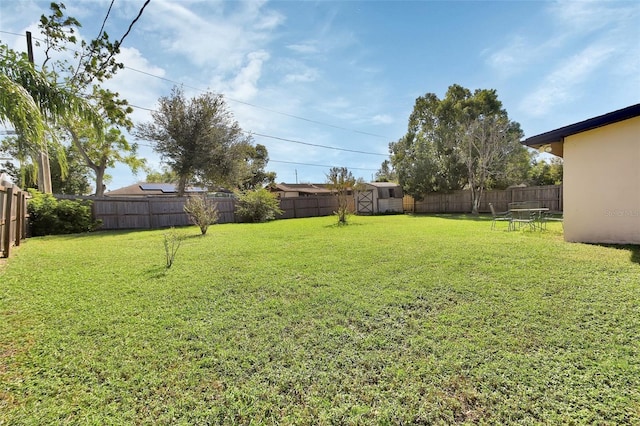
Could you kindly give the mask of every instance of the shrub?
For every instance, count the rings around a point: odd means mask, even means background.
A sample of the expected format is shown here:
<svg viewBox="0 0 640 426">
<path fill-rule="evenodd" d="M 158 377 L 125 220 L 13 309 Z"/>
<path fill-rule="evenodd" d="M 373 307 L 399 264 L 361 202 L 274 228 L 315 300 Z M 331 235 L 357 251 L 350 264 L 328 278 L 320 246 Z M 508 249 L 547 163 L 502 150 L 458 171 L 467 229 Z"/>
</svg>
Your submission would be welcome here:
<svg viewBox="0 0 640 426">
<path fill-rule="evenodd" d="M 275 219 L 277 215 L 284 213 L 279 207 L 279 201 L 275 195 L 263 188 L 252 191 L 237 192 L 238 202 L 236 206 L 236 212 L 245 222 L 264 222 Z"/>
<path fill-rule="evenodd" d="M 198 196 L 189 197 L 184 207 L 185 212 L 193 223 L 199 227 L 202 235 L 205 235 L 209 226 L 215 223 L 218 219 L 218 212 L 215 204 L 207 202 L 206 195 Z"/>
<path fill-rule="evenodd" d="M 30 188 L 29 192 L 31 197 L 28 202 L 27 208 L 29 215 L 30 228 L 32 236 L 38 236 L 76 233 L 93 231 L 99 226 L 100 222 L 94 220 L 91 210 L 91 201 L 65 200 L 58 200 L 50 194 L 44 194 Z"/>
<path fill-rule="evenodd" d="M 163 235 L 164 239 L 165 258 L 166 262 L 165 265 L 166 269 L 170 269 L 174 262 L 176 254 L 182 243 L 183 237 L 174 229 L 176 228 L 171 227 L 170 230 Z"/>
</svg>

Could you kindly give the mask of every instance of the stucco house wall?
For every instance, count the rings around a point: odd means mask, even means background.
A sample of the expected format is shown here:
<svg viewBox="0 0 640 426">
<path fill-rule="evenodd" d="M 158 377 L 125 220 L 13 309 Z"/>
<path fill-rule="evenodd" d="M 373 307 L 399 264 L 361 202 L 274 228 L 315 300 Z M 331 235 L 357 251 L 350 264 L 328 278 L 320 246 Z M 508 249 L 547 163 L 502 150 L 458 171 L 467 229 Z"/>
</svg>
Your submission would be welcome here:
<svg viewBox="0 0 640 426">
<path fill-rule="evenodd" d="M 564 188 L 564 233 L 566 241 L 598 243 L 640 244 L 640 116 L 565 137 L 563 146 L 564 170 L 563 180 Z"/>
<path fill-rule="evenodd" d="M 566 241 L 592 243 L 640 244 L 640 103 L 528 138 L 521 142 L 526 146 L 562 157 L 564 161 L 563 184 L 564 236 Z"/>
</svg>

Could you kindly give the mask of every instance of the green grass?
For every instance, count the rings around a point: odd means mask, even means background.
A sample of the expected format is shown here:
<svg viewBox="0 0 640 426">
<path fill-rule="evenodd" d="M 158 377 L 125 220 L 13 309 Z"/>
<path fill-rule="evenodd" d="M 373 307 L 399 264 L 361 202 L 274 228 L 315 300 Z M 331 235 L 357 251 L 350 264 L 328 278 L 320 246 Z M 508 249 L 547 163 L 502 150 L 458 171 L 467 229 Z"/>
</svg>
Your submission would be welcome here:
<svg viewBox="0 0 640 426">
<path fill-rule="evenodd" d="M 335 217 L 285 220 L 262 224 L 229 224 L 213 226 L 204 238 L 195 227 L 176 230 L 186 237 L 171 269 L 165 270 L 164 231 L 116 232 L 28 239 L 0 271 L 0 424 L 453 424 L 640 424 L 640 248 L 564 243 L 560 224 L 550 224 L 548 232 L 490 230 L 490 220 L 453 216 L 352 217 L 350 226 L 337 227 Z"/>
</svg>

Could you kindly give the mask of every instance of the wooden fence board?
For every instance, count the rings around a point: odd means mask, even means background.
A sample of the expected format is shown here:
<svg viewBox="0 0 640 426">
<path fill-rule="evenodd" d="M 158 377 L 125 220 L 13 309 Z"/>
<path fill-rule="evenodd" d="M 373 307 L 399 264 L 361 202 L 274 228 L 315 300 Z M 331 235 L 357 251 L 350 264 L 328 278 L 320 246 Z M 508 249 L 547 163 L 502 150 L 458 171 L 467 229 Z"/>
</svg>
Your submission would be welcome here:
<svg viewBox="0 0 640 426">
<path fill-rule="evenodd" d="M 102 229 L 151 229 L 175 226 L 183 226 L 191 224 L 183 209 L 186 197 L 167 196 L 138 198 L 124 197 L 63 197 L 89 199 L 93 201 L 94 218 L 102 220 Z M 507 210 L 509 202 L 539 200 L 542 206 L 554 211 L 562 211 L 562 186 L 545 186 L 541 187 L 511 188 L 504 190 L 485 191 L 480 207 L 480 213 L 490 213 L 489 203 L 493 203 L 496 209 L 500 211 Z M 409 195 L 403 198 L 403 207 L 406 212 L 426 213 L 469 213 L 471 209 L 471 196 L 469 191 L 463 190 L 449 193 L 437 193 L 427 194 L 422 201 L 413 200 Z M 310 196 L 308 197 L 289 197 L 280 199 L 280 208 L 284 211 L 277 219 L 301 218 L 332 215 L 337 209 L 337 196 Z M 218 223 L 232 223 L 238 221 L 235 212 L 235 198 L 224 197 L 208 199 L 216 204 L 219 214 Z M 353 209 L 356 202 L 352 197 L 349 201 L 349 206 Z"/>
<path fill-rule="evenodd" d="M 12 247 L 19 246 L 21 241 L 27 236 L 27 220 L 28 214 L 26 206 L 27 204 L 27 193 L 15 185 L 0 184 L 0 257 L 6 258 L 10 256 Z"/>
<path fill-rule="evenodd" d="M 505 190 L 492 190 L 484 192 L 479 209 L 481 213 L 490 213 L 489 203 L 493 203 L 497 211 L 507 211 L 509 203 L 521 201 L 539 201 L 542 207 L 546 207 L 553 211 L 563 211 L 562 185 L 551 185 L 549 186 L 523 187 L 509 188 Z M 469 213 L 473 209 L 470 190 L 462 190 L 449 193 L 435 193 L 427 194 L 422 200 L 418 201 L 409 196 L 404 196 L 403 205 L 406 211 L 420 213 Z"/>
</svg>

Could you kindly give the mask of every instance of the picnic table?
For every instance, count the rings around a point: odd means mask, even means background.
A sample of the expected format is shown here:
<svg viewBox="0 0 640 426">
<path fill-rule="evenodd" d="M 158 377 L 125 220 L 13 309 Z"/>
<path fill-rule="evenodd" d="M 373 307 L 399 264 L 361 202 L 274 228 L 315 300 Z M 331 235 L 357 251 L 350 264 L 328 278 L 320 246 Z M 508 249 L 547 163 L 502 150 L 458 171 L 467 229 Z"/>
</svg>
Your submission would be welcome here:
<svg viewBox="0 0 640 426">
<path fill-rule="evenodd" d="M 530 207 L 519 205 L 508 208 L 512 215 L 512 224 L 514 228 L 517 223 L 518 227 L 528 226 L 533 230 L 537 229 L 542 230 L 543 228 L 543 216 L 544 212 L 548 212 L 550 208 L 542 207 Z"/>
</svg>

